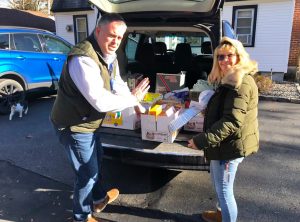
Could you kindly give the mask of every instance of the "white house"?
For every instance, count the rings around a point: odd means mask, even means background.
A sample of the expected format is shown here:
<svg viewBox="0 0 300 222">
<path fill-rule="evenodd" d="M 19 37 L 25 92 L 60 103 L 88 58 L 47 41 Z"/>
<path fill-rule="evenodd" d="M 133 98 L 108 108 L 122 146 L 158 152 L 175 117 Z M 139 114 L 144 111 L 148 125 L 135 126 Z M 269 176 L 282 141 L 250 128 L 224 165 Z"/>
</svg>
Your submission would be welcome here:
<svg viewBox="0 0 300 222">
<path fill-rule="evenodd" d="M 223 9 L 223 19 L 229 21 L 232 25 L 238 37 L 244 44 L 250 56 L 258 62 L 260 72 L 279 72 L 286 73 L 289 66 L 293 67 L 297 67 L 297 61 L 292 59 L 293 55 L 291 48 L 291 42 L 298 41 L 297 48 L 293 47 L 296 59 L 299 54 L 300 40 L 298 37 L 292 41 L 293 33 L 297 33 L 295 29 L 292 33 L 294 17 L 295 5 L 296 1 L 299 9 L 300 0 L 242 0 L 236 1 L 230 0 L 226 0 Z M 52 8 L 55 17 L 56 25 L 56 33 L 65 39 L 74 44 L 83 39 L 92 32 L 96 24 L 98 10 L 89 5 L 87 1 L 73 0 L 54 0 Z"/>
<path fill-rule="evenodd" d="M 247 1 L 226 1 L 223 10 L 223 18 L 231 23 L 239 39 L 243 42 L 252 58 L 258 61 L 260 71 L 265 72 L 281 72 L 286 73 L 288 69 L 292 34 L 293 20 L 295 4 L 295 0 L 251 0 Z"/>
<path fill-rule="evenodd" d="M 79 0 L 54 0 L 52 6 L 51 10 L 54 15 L 56 23 L 56 34 L 70 42 L 70 43 L 75 44 L 79 42 L 89 35 L 95 28 L 98 11 L 97 9 L 93 9 L 90 5 L 87 0 L 83 1 Z"/>
</svg>

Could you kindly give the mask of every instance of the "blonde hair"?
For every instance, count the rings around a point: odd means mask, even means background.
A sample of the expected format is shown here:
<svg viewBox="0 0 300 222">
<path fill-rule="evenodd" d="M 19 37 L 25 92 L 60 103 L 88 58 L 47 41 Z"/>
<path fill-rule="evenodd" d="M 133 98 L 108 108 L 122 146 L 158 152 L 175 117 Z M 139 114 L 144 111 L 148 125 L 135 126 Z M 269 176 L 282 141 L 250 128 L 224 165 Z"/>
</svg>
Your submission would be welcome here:
<svg viewBox="0 0 300 222">
<path fill-rule="evenodd" d="M 247 73 L 254 74 L 258 71 L 258 66 L 256 61 L 252 60 L 251 60 L 249 55 L 246 51 L 243 45 L 240 41 L 226 37 L 223 37 L 219 45 L 214 51 L 213 62 L 213 66 L 211 71 L 208 77 L 208 81 L 213 84 L 217 83 L 218 84 L 219 84 L 224 76 L 225 75 L 221 72 L 217 57 L 220 49 L 230 50 L 233 48 L 238 56 L 238 62 L 233 68 L 233 69 L 238 70 L 242 70 Z"/>
</svg>

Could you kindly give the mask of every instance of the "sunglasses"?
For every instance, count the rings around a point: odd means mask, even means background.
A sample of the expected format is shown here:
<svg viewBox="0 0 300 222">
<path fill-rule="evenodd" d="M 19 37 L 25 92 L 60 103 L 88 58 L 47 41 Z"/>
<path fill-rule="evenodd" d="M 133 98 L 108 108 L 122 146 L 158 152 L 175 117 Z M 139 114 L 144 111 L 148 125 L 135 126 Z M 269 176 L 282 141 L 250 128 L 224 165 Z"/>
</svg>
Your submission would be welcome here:
<svg viewBox="0 0 300 222">
<path fill-rule="evenodd" d="M 219 61 L 224 61 L 227 56 L 228 59 L 232 59 L 235 55 L 236 57 L 236 54 L 231 54 L 225 55 L 219 54 L 221 55 L 217 55 L 218 62 Z"/>
</svg>

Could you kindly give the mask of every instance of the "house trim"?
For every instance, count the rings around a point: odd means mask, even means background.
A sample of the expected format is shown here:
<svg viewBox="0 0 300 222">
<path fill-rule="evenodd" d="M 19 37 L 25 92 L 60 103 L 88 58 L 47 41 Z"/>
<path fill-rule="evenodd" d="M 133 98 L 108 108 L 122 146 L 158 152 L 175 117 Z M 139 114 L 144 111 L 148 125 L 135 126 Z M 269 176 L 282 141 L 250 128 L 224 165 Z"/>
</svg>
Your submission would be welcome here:
<svg viewBox="0 0 300 222">
<path fill-rule="evenodd" d="M 254 47 L 255 45 L 256 28 L 257 14 L 257 10 L 258 6 L 256 5 L 245 5 L 241 6 L 233 6 L 232 17 L 232 25 L 235 30 L 235 23 L 236 15 L 236 11 L 239 9 L 254 9 L 254 16 L 253 25 L 252 29 L 253 27 L 252 37 L 252 41 L 250 45 L 243 45 L 246 47 Z"/>
<path fill-rule="evenodd" d="M 87 36 L 89 35 L 88 24 L 88 19 L 87 14 L 84 14 L 80 15 L 73 15 L 73 21 L 74 31 L 74 35 L 75 43 L 78 43 L 77 34 L 76 19 L 79 18 L 85 18 L 86 20 L 86 26 Z"/>
</svg>

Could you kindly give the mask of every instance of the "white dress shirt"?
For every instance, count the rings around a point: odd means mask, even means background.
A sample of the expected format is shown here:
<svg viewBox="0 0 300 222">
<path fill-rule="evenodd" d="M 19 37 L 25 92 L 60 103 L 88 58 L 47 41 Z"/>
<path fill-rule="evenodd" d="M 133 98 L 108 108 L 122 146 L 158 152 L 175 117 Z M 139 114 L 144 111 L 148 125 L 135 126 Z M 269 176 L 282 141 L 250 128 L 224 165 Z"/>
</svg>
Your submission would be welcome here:
<svg viewBox="0 0 300 222">
<path fill-rule="evenodd" d="M 95 61 L 89 57 L 83 56 L 75 56 L 70 59 L 68 68 L 71 77 L 78 89 L 85 98 L 97 111 L 101 112 L 116 111 L 120 111 L 126 108 L 131 107 L 138 105 L 138 101 L 136 97 L 132 95 L 126 83 L 122 79 L 119 72 L 119 67 L 116 67 L 117 71 L 114 79 L 113 84 L 114 93 L 104 88 L 104 84 L 103 80 L 101 76 L 101 72 L 99 67 Z M 113 62 L 116 56 L 111 56 L 106 59 L 109 64 Z"/>
</svg>

